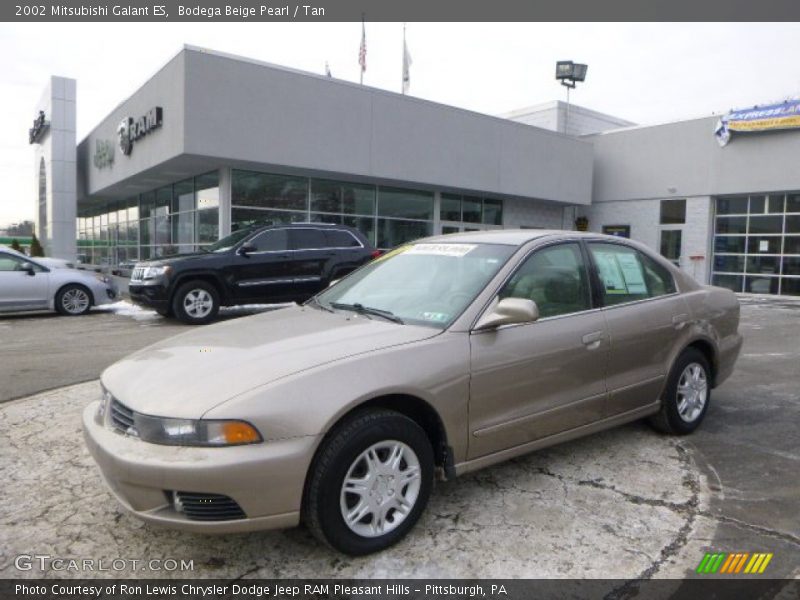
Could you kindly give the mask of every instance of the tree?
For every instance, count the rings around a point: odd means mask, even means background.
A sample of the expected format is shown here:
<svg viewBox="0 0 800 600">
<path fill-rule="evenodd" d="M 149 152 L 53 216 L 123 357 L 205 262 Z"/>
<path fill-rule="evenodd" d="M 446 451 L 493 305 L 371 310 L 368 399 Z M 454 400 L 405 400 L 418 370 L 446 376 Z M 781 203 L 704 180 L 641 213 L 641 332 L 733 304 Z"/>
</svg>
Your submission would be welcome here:
<svg viewBox="0 0 800 600">
<path fill-rule="evenodd" d="M 32 237 L 30 249 L 30 257 L 44 257 L 44 250 L 35 234 Z"/>
<path fill-rule="evenodd" d="M 10 245 L 11 249 L 12 249 L 18 252 L 22 252 L 22 248 L 19 242 L 16 238 L 13 238 Z"/>
</svg>

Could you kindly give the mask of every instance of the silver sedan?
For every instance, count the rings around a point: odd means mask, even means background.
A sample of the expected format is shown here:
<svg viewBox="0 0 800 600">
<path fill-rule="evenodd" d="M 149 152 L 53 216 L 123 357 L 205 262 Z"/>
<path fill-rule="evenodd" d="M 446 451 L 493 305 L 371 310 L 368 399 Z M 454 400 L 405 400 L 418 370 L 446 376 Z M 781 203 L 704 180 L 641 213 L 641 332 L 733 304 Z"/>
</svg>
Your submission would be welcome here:
<svg viewBox="0 0 800 600">
<path fill-rule="evenodd" d="M 36 310 L 54 310 L 64 315 L 75 316 L 85 314 L 94 306 L 113 302 L 117 296 L 117 289 L 111 280 L 103 275 L 61 267 L 47 261 L 28 257 L 11 249 L 0 248 L 0 313 Z"/>
</svg>

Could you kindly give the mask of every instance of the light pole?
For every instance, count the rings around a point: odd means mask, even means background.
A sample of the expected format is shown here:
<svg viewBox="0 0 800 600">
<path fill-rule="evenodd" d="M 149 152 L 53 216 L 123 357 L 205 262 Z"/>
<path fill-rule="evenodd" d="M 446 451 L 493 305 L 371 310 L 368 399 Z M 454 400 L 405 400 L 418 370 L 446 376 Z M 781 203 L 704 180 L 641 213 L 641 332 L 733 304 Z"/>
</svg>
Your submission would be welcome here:
<svg viewBox="0 0 800 600">
<path fill-rule="evenodd" d="M 576 83 L 585 81 L 586 74 L 588 69 L 588 65 L 575 63 L 572 61 L 557 61 L 556 68 L 556 78 L 561 84 L 567 88 L 567 99 L 564 129 L 564 134 L 567 134 L 570 101 L 569 96 L 570 89 L 576 88 Z"/>
</svg>

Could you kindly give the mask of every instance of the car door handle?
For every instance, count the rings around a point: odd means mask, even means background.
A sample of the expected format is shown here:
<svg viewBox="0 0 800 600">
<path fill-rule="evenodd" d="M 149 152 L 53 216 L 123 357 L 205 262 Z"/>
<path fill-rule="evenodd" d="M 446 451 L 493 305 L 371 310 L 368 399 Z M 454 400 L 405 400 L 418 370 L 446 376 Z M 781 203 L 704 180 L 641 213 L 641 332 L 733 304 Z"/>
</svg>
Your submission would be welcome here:
<svg viewBox="0 0 800 600">
<path fill-rule="evenodd" d="M 582 342 L 589 350 L 593 350 L 599 347 L 602 341 L 604 335 L 604 331 L 597 331 L 586 334 L 582 337 Z"/>
<path fill-rule="evenodd" d="M 675 329 L 679 330 L 685 327 L 689 322 L 689 315 L 684 313 L 676 315 L 672 316 L 672 323 Z"/>
</svg>

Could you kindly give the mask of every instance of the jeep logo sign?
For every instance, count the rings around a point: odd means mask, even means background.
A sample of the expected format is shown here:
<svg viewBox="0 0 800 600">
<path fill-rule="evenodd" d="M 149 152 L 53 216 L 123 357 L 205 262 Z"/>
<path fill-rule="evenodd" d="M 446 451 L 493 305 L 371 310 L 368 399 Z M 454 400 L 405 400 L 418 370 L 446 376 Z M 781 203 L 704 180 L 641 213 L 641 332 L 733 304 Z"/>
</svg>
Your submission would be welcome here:
<svg viewBox="0 0 800 600">
<path fill-rule="evenodd" d="M 135 119 L 132 117 L 127 117 L 122 120 L 117 128 L 118 142 L 120 148 L 124 155 L 130 155 L 135 142 L 162 125 L 163 117 L 163 111 L 162 107 L 154 107 L 144 115 Z"/>
</svg>

